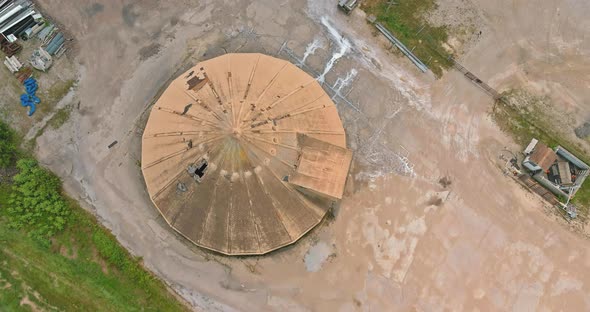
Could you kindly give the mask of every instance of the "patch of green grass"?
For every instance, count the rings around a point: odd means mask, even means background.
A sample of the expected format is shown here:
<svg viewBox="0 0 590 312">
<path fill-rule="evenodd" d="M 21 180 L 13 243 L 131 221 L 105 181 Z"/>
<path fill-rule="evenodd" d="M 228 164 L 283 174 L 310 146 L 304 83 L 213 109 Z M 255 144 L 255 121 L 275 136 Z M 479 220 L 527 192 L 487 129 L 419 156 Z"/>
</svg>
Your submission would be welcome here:
<svg viewBox="0 0 590 312">
<path fill-rule="evenodd" d="M 588 217 L 590 210 L 590 181 L 588 178 L 582 185 L 580 189 L 576 192 L 575 196 L 572 201 L 577 206 L 579 214 L 585 217 Z"/>
<path fill-rule="evenodd" d="M 0 181 L 0 311 L 46 310 L 51 311 L 187 311 L 186 307 L 169 292 L 163 282 L 143 268 L 141 259 L 129 254 L 106 228 L 102 227 L 93 216 L 79 206 L 77 202 L 67 197 L 59 191 L 53 191 L 57 178 L 51 172 L 43 170 L 43 177 L 39 177 L 37 181 L 26 181 L 16 176 L 2 181 L 13 181 L 14 185 Z M 45 227 L 44 215 L 40 222 L 37 215 L 29 216 L 30 211 L 42 211 L 33 213 L 46 214 L 44 200 L 38 200 L 40 194 L 64 205 L 68 211 L 67 222 L 63 228 L 52 232 L 48 241 L 41 241 L 30 235 L 36 226 Z M 20 196 L 27 205 L 23 211 L 26 225 L 15 228 L 12 224 L 19 210 L 12 209 L 16 195 Z M 43 186 L 46 180 L 53 180 L 50 186 Z M 22 302 L 29 302 L 29 307 L 23 306 Z M 42 210 L 35 208 L 38 205 L 42 205 Z M 31 223 L 26 220 L 37 220 Z M 24 169 L 19 167 L 22 173 Z"/>
<path fill-rule="evenodd" d="M 504 102 L 498 100 L 492 115 L 497 125 L 504 131 L 510 134 L 517 143 L 522 146 L 526 146 L 530 142 L 532 138 L 536 138 L 551 147 L 559 146 L 559 139 L 555 137 L 547 131 L 549 129 L 542 123 L 537 115 L 537 112 L 526 112 Z"/>
<path fill-rule="evenodd" d="M 16 132 L 12 129 L 6 124 L 0 120 L 0 168 L 5 168 L 13 164 L 16 158 L 17 154 L 17 142 L 16 138 L 17 136 Z"/>
<path fill-rule="evenodd" d="M 539 97 L 533 97 L 530 104 L 526 108 L 520 108 L 510 104 L 512 97 L 518 96 L 524 91 L 518 90 L 510 90 L 502 94 L 502 100 L 496 102 L 492 116 L 497 125 L 504 131 L 512 135 L 516 142 L 522 146 L 526 146 L 532 138 L 538 139 L 553 148 L 560 146 L 565 148 L 586 163 L 590 163 L 590 158 L 587 151 L 580 145 L 572 142 L 560 133 L 560 129 L 556 129 L 546 120 L 550 120 L 550 116 L 546 116 L 544 112 L 539 109 L 535 102 L 547 100 Z"/>
<path fill-rule="evenodd" d="M 436 0 L 430 0 L 396 1 L 396 4 L 389 6 L 388 0 L 381 0 L 377 1 L 368 1 L 363 5 L 363 9 L 367 12 L 376 16 L 377 21 L 381 23 L 399 39 L 409 49 L 423 62 L 424 62 L 437 77 L 441 77 L 444 70 L 451 67 L 452 63 L 448 60 L 448 56 L 443 46 L 447 42 L 449 29 L 445 26 L 434 26 L 428 22 L 426 18 L 427 14 L 436 8 Z"/>
<path fill-rule="evenodd" d="M 51 103 L 56 103 L 60 100 L 69 92 L 70 88 L 74 85 L 75 81 L 75 80 L 72 79 L 68 80 L 55 82 L 49 89 L 46 94 L 46 100 Z"/>
<path fill-rule="evenodd" d="M 6 206 L 9 200 L 9 197 L 11 193 L 11 185 L 7 183 L 1 183 L 0 181 L 0 209 L 1 209 Z M 3 211 L 4 210 L 0 210 L 0 217 L 2 215 L 1 211 Z"/>
<path fill-rule="evenodd" d="M 56 111 L 55 113 L 48 121 L 44 126 L 37 130 L 34 137 L 28 141 L 24 148 L 30 151 L 34 149 L 36 144 L 37 138 L 41 136 L 44 132 L 48 125 L 54 129 L 58 129 L 70 119 L 72 106 L 67 104 L 66 106 Z"/>
<path fill-rule="evenodd" d="M 55 83 L 46 91 L 39 95 L 41 102 L 38 107 L 39 113 L 35 113 L 36 120 L 40 121 L 45 116 L 51 112 L 57 104 L 69 91 L 75 82 L 72 78 L 71 80 L 59 81 Z M 67 104 L 66 106 L 56 111 L 46 125 L 39 129 L 27 147 L 27 149 L 34 148 L 37 138 L 43 134 L 47 126 L 51 126 L 54 130 L 60 128 L 70 118 L 72 106 Z"/>
<path fill-rule="evenodd" d="M 37 106 L 38 110 L 41 114 L 36 113 L 39 117 L 37 118 L 41 118 L 49 112 L 54 109 L 55 105 L 66 95 L 73 86 L 76 81 L 72 79 L 63 81 L 59 80 L 54 83 L 46 90 L 40 90 L 40 94 L 37 95 L 41 99 L 41 103 Z"/>
<path fill-rule="evenodd" d="M 67 105 L 56 112 L 48 122 L 48 123 L 53 129 L 57 129 L 61 127 L 70 117 L 71 111 L 71 106 Z"/>
<path fill-rule="evenodd" d="M 26 296 L 41 308 L 53 307 L 58 310 L 77 311 L 184 311 L 187 309 L 165 288 L 162 282 L 143 269 L 139 260 L 131 256 L 106 229 L 96 223 L 95 219 L 72 201 L 68 200 L 72 210 L 72 219 L 65 231 L 53 236 L 51 247 L 45 247 L 21 231 L 10 229 L 5 215 L 0 214 L 0 288 L 10 284 L 7 290 L 0 291 L 0 311 L 20 311 L 19 302 Z M 3 212 L 11 189 L 4 184 L 0 188 L 0 206 Z"/>
</svg>

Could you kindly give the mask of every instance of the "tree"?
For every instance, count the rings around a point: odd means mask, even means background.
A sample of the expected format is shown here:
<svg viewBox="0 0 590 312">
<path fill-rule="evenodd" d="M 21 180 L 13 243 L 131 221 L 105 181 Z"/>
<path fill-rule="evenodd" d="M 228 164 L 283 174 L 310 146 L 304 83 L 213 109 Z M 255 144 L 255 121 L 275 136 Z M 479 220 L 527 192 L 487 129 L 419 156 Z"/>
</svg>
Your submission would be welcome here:
<svg viewBox="0 0 590 312">
<path fill-rule="evenodd" d="M 15 228 L 23 228 L 28 230 L 30 236 L 48 243 L 48 239 L 59 231 L 63 230 L 67 222 L 70 212 L 68 204 L 61 195 L 61 184 L 59 179 L 50 172 L 39 166 L 37 162 L 33 159 L 22 159 L 16 162 L 19 173 L 14 176 L 13 181 L 13 191 L 10 198 L 7 211 L 10 218 L 10 225 Z"/>
<path fill-rule="evenodd" d="M 15 160 L 17 148 L 16 143 L 16 135 L 14 131 L 8 125 L 1 121 L 0 122 L 0 168 L 5 168 L 13 164 L 14 160 Z"/>
</svg>

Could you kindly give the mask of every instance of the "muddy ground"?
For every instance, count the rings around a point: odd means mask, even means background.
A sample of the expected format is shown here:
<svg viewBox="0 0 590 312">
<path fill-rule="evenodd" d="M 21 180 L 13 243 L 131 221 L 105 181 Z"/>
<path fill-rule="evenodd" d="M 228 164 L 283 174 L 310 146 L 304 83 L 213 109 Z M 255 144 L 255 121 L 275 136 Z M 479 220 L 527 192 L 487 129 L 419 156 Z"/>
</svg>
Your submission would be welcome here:
<svg viewBox="0 0 590 312">
<path fill-rule="evenodd" d="M 47 129 L 38 140 L 37 155 L 41 161 L 62 177 L 68 191 L 93 211 L 126 247 L 197 309 L 209 311 L 437 311 L 450 310 L 579 311 L 590 310 L 590 249 L 587 239 L 571 230 L 537 198 L 521 188 L 498 170 L 498 155 L 504 147 L 517 148 L 492 122 L 488 114 L 493 101 L 456 72 L 449 72 L 440 80 L 420 73 L 406 60 L 387 51 L 388 45 L 366 24 L 364 13 L 358 10 L 348 17 L 335 10 L 335 1 L 152 1 L 62 1 L 40 0 L 40 5 L 70 31 L 77 41 L 72 56 L 80 65 L 77 95 L 81 103 L 66 124 L 57 130 Z M 349 178 L 346 195 L 334 218 L 325 222 L 298 243 L 263 257 L 232 258 L 215 255 L 188 244 L 167 227 L 149 200 L 139 167 L 141 135 L 147 108 L 174 74 L 203 59 L 234 51 L 265 53 L 292 61 L 325 82 L 325 89 L 333 95 L 347 131 L 349 145 L 355 152 L 354 167 Z M 458 23 L 452 7 L 466 3 L 471 25 L 483 33 L 463 49 L 462 63 L 499 90 L 522 86 L 552 96 L 556 107 L 574 113 L 580 124 L 590 117 L 588 78 L 590 74 L 589 4 L 586 0 L 530 1 L 441 0 L 441 8 L 453 23 Z"/>
</svg>

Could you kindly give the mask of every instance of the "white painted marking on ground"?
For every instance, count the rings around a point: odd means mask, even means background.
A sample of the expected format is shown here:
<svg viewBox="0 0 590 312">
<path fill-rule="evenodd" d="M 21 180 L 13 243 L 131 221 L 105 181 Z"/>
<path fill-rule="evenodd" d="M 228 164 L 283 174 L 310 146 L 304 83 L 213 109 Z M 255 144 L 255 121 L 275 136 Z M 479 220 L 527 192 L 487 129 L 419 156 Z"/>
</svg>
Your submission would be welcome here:
<svg viewBox="0 0 590 312">
<path fill-rule="evenodd" d="M 321 38 L 316 37 L 312 42 L 308 44 L 304 53 L 303 57 L 300 61 L 300 65 L 304 65 L 307 59 L 310 55 L 313 55 L 318 48 L 322 47 L 322 43 L 320 39 Z"/>
<path fill-rule="evenodd" d="M 358 73 L 356 69 L 352 68 L 347 74 L 345 78 L 343 79 L 339 77 L 335 83 L 334 84 L 333 89 L 335 93 L 332 97 L 332 101 L 333 100 L 338 96 L 343 97 L 345 96 L 340 93 L 343 89 L 351 84 Z"/>
<path fill-rule="evenodd" d="M 322 17 L 321 22 L 326 28 L 333 41 L 337 44 L 339 48 L 337 52 L 333 53 L 331 58 L 326 64 L 323 72 L 317 78 L 318 82 L 323 83 L 325 82 L 325 77 L 330 71 L 338 60 L 344 56 L 351 48 L 351 44 L 349 40 L 348 40 L 336 30 L 336 28 L 332 26 L 326 17 Z"/>
</svg>

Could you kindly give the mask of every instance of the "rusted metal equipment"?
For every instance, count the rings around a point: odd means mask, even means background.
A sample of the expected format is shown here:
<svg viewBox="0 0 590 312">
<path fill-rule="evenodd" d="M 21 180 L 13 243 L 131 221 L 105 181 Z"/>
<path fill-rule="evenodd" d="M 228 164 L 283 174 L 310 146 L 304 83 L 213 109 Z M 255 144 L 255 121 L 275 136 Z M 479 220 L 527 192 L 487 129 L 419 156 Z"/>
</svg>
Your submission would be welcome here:
<svg viewBox="0 0 590 312">
<path fill-rule="evenodd" d="M 32 69 L 29 67 L 25 67 L 20 70 L 20 71 L 16 73 L 16 77 L 19 81 L 21 84 L 32 75 Z"/>
<path fill-rule="evenodd" d="M 16 54 L 21 50 L 22 50 L 22 46 L 16 42 L 12 43 L 7 40 L 5 36 L 0 36 L 0 48 L 6 55 L 6 56 L 10 57 Z"/>
<path fill-rule="evenodd" d="M 16 54 L 22 50 L 22 46 L 20 44 L 16 43 L 9 43 L 5 45 L 2 45 L 2 50 L 6 55 L 6 56 L 10 57 Z"/>
</svg>

